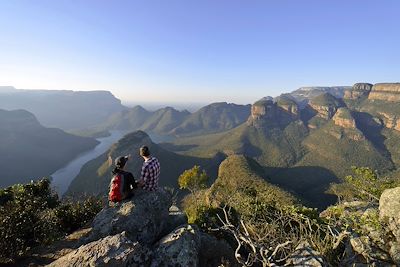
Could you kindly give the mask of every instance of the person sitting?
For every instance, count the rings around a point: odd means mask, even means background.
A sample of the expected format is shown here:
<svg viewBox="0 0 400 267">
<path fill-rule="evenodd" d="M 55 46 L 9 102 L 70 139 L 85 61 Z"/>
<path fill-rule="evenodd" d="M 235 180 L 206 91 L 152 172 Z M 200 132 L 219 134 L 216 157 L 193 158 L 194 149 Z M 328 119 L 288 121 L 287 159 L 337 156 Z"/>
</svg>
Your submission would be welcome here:
<svg viewBox="0 0 400 267">
<path fill-rule="evenodd" d="M 133 196 L 133 189 L 137 188 L 137 184 L 132 173 L 125 171 L 127 161 L 132 157 L 129 155 L 127 156 L 122 156 L 115 159 L 115 167 L 112 172 L 113 176 L 110 183 L 109 200 L 114 203 L 120 202 Z"/>
<path fill-rule="evenodd" d="M 140 155 L 144 160 L 142 167 L 140 180 L 138 182 L 138 186 L 145 190 L 150 191 L 155 191 L 158 189 L 158 185 L 160 172 L 160 164 L 158 160 L 158 159 L 153 156 L 151 156 L 149 148 L 146 146 L 142 146 L 140 149 Z"/>
</svg>

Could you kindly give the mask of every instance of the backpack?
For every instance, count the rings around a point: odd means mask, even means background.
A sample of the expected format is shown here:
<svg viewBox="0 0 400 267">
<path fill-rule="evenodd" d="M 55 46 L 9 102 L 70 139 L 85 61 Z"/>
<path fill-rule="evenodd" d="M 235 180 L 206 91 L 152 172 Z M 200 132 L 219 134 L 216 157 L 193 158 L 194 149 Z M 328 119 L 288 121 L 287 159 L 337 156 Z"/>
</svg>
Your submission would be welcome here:
<svg viewBox="0 0 400 267">
<path fill-rule="evenodd" d="M 124 176 L 123 175 L 119 173 L 120 174 L 115 174 L 111 180 L 110 184 L 109 199 L 112 202 L 119 202 L 124 199 L 125 195 L 123 191 L 124 180 Z"/>
</svg>

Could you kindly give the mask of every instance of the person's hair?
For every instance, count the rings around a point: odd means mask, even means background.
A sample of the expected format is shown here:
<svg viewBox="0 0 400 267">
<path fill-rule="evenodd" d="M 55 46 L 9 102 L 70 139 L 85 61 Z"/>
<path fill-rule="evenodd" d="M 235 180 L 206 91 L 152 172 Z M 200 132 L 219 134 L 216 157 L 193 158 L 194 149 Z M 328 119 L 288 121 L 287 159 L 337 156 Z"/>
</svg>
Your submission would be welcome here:
<svg viewBox="0 0 400 267">
<path fill-rule="evenodd" d="M 140 149 L 140 155 L 146 157 L 150 156 L 150 152 L 148 147 L 146 146 L 142 146 Z"/>
</svg>

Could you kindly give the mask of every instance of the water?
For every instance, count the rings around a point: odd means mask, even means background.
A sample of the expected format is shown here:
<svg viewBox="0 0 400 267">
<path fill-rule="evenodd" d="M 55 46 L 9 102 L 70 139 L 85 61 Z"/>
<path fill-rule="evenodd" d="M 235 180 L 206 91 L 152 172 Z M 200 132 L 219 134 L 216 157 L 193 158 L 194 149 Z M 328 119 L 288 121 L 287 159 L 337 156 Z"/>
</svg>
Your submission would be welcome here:
<svg viewBox="0 0 400 267">
<path fill-rule="evenodd" d="M 126 132 L 120 131 L 110 131 L 111 135 L 107 137 L 97 139 L 100 143 L 96 147 L 89 151 L 83 153 L 78 156 L 64 167 L 51 174 L 53 187 L 61 197 L 65 193 L 73 179 L 78 175 L 83 165 L 89 161 L 99 156 L 108 150 L 111 145 L 123 137 Z"/>
</svg>

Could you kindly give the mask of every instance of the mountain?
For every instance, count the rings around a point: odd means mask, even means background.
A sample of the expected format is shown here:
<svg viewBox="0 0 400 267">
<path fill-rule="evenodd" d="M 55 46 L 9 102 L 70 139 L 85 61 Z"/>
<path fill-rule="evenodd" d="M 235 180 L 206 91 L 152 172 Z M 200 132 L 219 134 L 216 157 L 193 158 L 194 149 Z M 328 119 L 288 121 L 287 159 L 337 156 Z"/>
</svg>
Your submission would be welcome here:
<svg viewBox="0 0 400 267">
<path fill-rule="evenodd" d="M 335 198 L 325 193 L 331 183 L 340 181 L 345 176 L 351 174 L 351 166 L 364 166 L 372 168 L 382 174 L 389 175 L 400 168 L 400 132 L 398 127 L 400 120 L 400 104 L 397 100 L 400 89 L 399 84 L 385 84 L 371 85 L 355 84 L 341 99 L 325 92 L 314 97 L 303 107 L 287 94 L 273 100 L 265 98 L 252 104 L 251 113 L 246 123 L 225 132 L 194 137 L 181 138 L 168 145 L 169 148 L 185 155 L 211 157 L 216 153 L 233 154 L 243 154 L 254 159 L 265 168 L 268 179 L 275 184 L 297 194 L 310 205 L 321 208 L 334 202 Z"/>
<path fill-rule="evenodd" d="M 191 114 L 187 110 L 179 111 L 171 107 L 162 108 L 152 112 L 147 110 L 140 106 L 136 106 L 131 109 L 122 111 L 111 116 L 106 122 L 91 129 L 92 132 L 98 132 L 115 129 L 131 131 L 140 130 L 144 131 L 150 134 L 163 135 L 174 137 L 196 135 L 225 131 L 233 128 L 245 122 L 250 114 L 250 105 L 238 105 L 230 103 L 221 102 L 208 105 Z"/>
<path fill-rule="evenodd" d="M 195 165 L 199 165 L 207 171 L 211 178 L 215 178 L 218 166 L 223 158 L 218 155 L 209 159 L 180 155 L 169 151 L 154 143 L 146 133 L 142 131 L 136 131 L 125 136 L 111 147 L 107 152 L 85 164 L 76 178 L 72 182 L 66 194 L 71 195 L 83 193 L 98 194 L 103 194 L 107 192 L 111 176 L 111 171 L 113 168 L 113 162 L 116 157 L 123 155 L 131 154 L 132 158 L 127 164 L 127 170 L 132 172 L 137 181 L 140 177 L 140 173 L 143 160 L 138 154 L 139 148 L 144 145 L 148 146 L 152 154 L 159 159 L 161 166 L 160 185 L 174 188 L 178 188 L 177 181 L 178 177 L 184 170 L 192 168 Z"/>
<path fill-rule="evenodd" d="M 69 131 L 79 129 L 85 129 L 103 122 L 113 113 L 121 111 L 125 109 L 120 100 L 116 98 L 108 91 L 81 91 L 59 90 L 22 90 L 11 87 L 0 87 L 0 108 L 8 110 L 20 109 L 24 109 L 34 114 L 38 119 L 40 123 L 47 127 L 54 127 Z"/>
<path fill-rule="evenodd" d="M 316 97 L 321 94 L 327 93 L 337 98 L 343 98 L 346 91 L 351 89 L 353 87 L 349 86 L 336 86 L 332 87 L 302 87 L 288 94 L 292 97 L 299 103 L 303 102 L 307 102 L 311 99 Z"/>
<path fill-rule="evenodd" d="M 239 105 L 231 103 L 221 102 L 215 103 L 206 106 L 194 113 L 189 115 L 183 122 L 183 123 L 170 132 L 178 136 L 187 135 L 194 135 L 208 133 L 212 133 L 224 131 L 231 129 L 245 122 L 250 114 L 250 105 Z"/>
<path fill-rule="evenodd" d="M 2 187 L 37 179 L 51 174 L 58 169 L 62 167 L 79 154 L 96 146 L 98 142 L 95 139 L 75 136 L 67 133 L 59 129 L 43 127 L 32 113 L 24 110 L 20 110 L 8 111 L 0 109 L 0 164 L 1 174 L 0 187 Z"/>
</svg>

